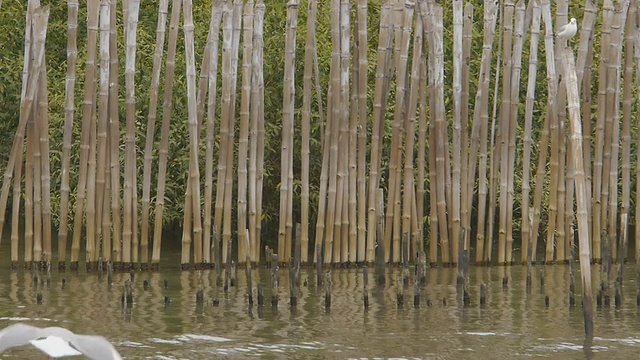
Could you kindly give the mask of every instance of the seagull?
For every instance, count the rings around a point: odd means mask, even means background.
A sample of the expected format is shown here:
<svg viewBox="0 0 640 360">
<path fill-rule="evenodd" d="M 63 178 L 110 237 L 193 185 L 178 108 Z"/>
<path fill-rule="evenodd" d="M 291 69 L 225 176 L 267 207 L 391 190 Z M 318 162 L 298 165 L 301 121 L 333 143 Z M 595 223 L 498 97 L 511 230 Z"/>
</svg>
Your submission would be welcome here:
<svg viewBox="0 0 640 360">
<path fill-rule="evenodd" d="M 92 360 L 122 360 L 121 356 L 111 343 L 105 338 L 101 336 L 76 334 L 66 329 L 58 327 L 54 327 L 40 328 L 21 323 L 17 323 L 0 330 L 0 353 L 14 347 L 19 347 L 31 344 L 52 358 L 83 355 Z"/>
<path fill-rule="evenodd" d="M 557 38 L 563 40 L 567 40 L 571 38 L 576 35 L 577 31 L 577 22 L 575 18 L 571 18 L 570 22 L 560 27 L 556 35 Z"/>
</svg>

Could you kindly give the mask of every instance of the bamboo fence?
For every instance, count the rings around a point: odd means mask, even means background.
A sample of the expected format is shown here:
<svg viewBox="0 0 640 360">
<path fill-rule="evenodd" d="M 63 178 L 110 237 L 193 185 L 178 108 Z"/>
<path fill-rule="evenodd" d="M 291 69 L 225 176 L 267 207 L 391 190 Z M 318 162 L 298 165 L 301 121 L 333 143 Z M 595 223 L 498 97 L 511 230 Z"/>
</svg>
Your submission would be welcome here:
<svg viewBox="0 0 640 360">
<path fill-rule="evenodd" d="M 300 263 L 322 262 L 326 265 L 414 262 L 429 243 L 429 263 L 453 267 L 473 253 L 476 264 L 501 264 L 526 263 L 530 248 L 533 262 L 568 263 L 573 249 L 572 230 L 577 224 L 581 260 L 600 261 L 606 253 L 616 262 L 627 256 L 628 223 L 638 224 L 639 187 L 631 191 L 640 173 L 633 146 L 638 137 L 635 115 L 640 51 L 638 4 L 629 0 L 588 2 L 580 13 L 561 0 L 553 9 L 549 0 L 468 2 L 454 0 L 450 9 L 430 0 L 388 0 L 377 6 L 365 0 L 288 1 L 284 31 L 281 139 L 266 138 L 264 111 L 265 84 L 264 49 L 265 17 L 271 6 L 262 1 L 212 0 L 205 45 L 194 41 L 197 28 L 191 0 L 159 1 L 151 81 L 148 93 L 135 92 L 140 1 L 88 0 L 85 19 L 78 19 L 80 3 L 68 0 L 64 138 L 50 139 L 47 62 L 44 48 L 49 9 L 32 0 L 27 5 L 20 115 L 0 194 L 0 233 L 11 189 L 13 193 L 11 228 L 12 267 L 20 263 L 19 247 L 24 247 L 24 263 L 29 266 L 57 259 L 60 267 L 78 268 L 81 257 L 89 270 L 110 262 L 117 268 L 156 268 L 160 265 L 168 160 L 173 150 L 169 142 L 176 75 L 186 76 L 189 169 L 185 189 L 181 263 L 184 268 L 262 261 L 264 245 L 276 246 L 279 261 L 289 263 L 300 246 Z M 263 192 L 279 191 L 278 237 L 275 244 L 262 237 Z M 280 188 L 263 190 L 266 142 L 280 140 Z M 327 80 L 320 68 L 318 42 L 321 9 L 328 10 L 331 53 Z M 75 109 L 79 23 L 87 23 L 84 83 L 81 108 Z M 51 150 L 61 148 L 60 208 L 52 210 Z M 554 30 L 578 15 L 579 33 L 565 45 L 554 37 Z M 79 144 L 78 181 L 72 184 L 70 175 L 73 144 Z M 118 86 L 124 86 L 124 129 L 120 129 Z M 369 34 L 372 8 L 379 12 L 379 33 Z M 159 139 L 155 136 L 161 84 L 164 89 Z M 186 74 L 176 74 L 176 56 L 185 56 Z M 138 114 L 139 98 L 149 98 L 148 114 Z M 52 219 L 59 214 L 56 252 Z M 146 133 L 143 152 L 135 149 L 141 133 Z M 300 244 L 294 244 L 294 227 L 300 222 Z M 137 180 L 139 152 L 142 156 L 141 185 Z M 634 232 L 634 246 L 639 255 L 640 232 Z M 176 49 L 181 34 L 184 41 L 184 55 Z M 124 69 L 119 68 L 118 52 L 124 52 Z M 312 139 L 314 124 L 320 129 L 319 139 Z M 80 138 L 73 139 L 73 128 L 80 128 Z M 23 218 L 24 234 L 17 231 Z M 546 87 L 535 86 L 544 77 Z M 157 170 L 155 190 L 151 181 Z M 308 228 L 315 219 L 315 233 Z M 315 160 L 320 171 L 309 165 Z M 123 34 L 124 46 L 116 40 Z"/>
</svg>

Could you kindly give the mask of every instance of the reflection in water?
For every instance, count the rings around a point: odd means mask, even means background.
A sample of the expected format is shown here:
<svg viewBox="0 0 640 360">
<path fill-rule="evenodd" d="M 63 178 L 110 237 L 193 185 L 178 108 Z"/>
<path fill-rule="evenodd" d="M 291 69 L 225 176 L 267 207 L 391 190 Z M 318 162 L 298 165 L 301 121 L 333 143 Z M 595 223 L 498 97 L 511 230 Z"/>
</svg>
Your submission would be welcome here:
<svg viewBox="0 0 640 360">
<path fill-rule="evenodd" d="M 539 275 L 543 267 L 534 268 L 531 292 L 526 290 L 526 267 L 472 268 L 470 279 L 471 306 L 464 309 L 461 297 L 456 291 L 456 269 L 430 269 L 427 278 L 427 285 L 420 287 L 420 308 L 413 308 L 413 277 L 405 290 L 405 307 L 399 310 L 395 302 L 400 270 L 387 269 L 387 283 L 385 287 L 376 286 L 374 272 L 370 273 L 369 296 L 370 308 L 365 312 L 362 300 L 362 271 L 358 269 L 332 270 L 332 308 L 327 311 L 324 306 L 324 289 L 316 287 L 314 270 L 301 271 L 301 283 L 307 280 L 308 285 L 299 287 L 297 308 L 290 307 L 288 270 L 282 268 L 278 292 L 281 301 L 275 309 L 268 300 L 264 307 L 248 306 L 245 271 L 238 271 L 238 283 L 225 294 L 215 283 L 215 271 L 181 272 L 171 268 L 156 272 L 137 273 L 133 283 L 134 303 L 131 308 L 123 307 L 120 298 L 124 281 L 130 277 L 128 273 L 114 273 L 113 286 L 109 287 L 105 277 L 79 272 L 53 273 L 51 285 L 35 286 L 30 271 L 0 272 L 0 328 L 16 321 L 25 321 L 38 326 L 58 325 L 76 332 L 102 334 L 115 343 L 122 355 L 129 359 L 194 359 L 262 357 L 267 358 L 368 358 L 383 357 L 433 359 L 521 358 L 538 357 L 562 359 L 621 358 L 634 357 L 640 349 L 640 326 L 635 301 L 635 279 L 627 279 L 624 284 L 625 297 L 621 309 L 597 309 L 595 321 L 596 338 L 584 340 L 579 283 L 576 307 L 568 308 L 569 269 L 564 266 L 545 267 L 545 286 L 541 287 Z M 271 299 L 270 273 L 253 269 L 254 284 L 264 283 L 265 299 Z M 487 284 L 487 306 L 481 309 L 478 304 L 480 282 Z M 19 349 L 9 354 L 23 359 L 34 354 L 29 349 Z M 205 300 L 203 305 L 196 305 L 196 291 L 203 288 Z M 3 246 L 0 250 L 0 261 L 7 264 L 8 250 Z M 36 305 L 36 292 L 43 293 L 43 305 Z M 544 303 L 545 294 L 550 296 L 549 308 Z M 171 305 L 164 305 L 165 296 L 172 299 Z M 143 289 L 144 279 L 149 281 L 149 288 Z M 503 289 L 502 278 L 510 279 Z M 219 306 L 213 306 L 214 299 L 219 299 Z M 64 277 L 67 286 L 60 286 Z"/>
</svg>

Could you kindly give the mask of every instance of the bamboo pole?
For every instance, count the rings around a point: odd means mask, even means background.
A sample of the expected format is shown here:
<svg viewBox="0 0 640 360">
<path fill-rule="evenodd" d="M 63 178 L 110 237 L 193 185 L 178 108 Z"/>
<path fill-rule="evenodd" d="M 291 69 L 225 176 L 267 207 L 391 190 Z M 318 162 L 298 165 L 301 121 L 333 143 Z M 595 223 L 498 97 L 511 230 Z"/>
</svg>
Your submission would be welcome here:
<svg viewBox="0 0 640 360">
<path fill-rule="evenodd" d="M 256 225 L 255 229 L 256 239 L 255 249 L 256 261 L 259 261 L 261 237 L 262 201 L 264 170 L 263 172 L 264 158 L 265 137 L 264 114 L 264 87 L 263 58 L 264 44 L 263 40 L 265 5 L 262 0 L 258 0 L 256 5 L 255 16 L 257 20 L 254 26 L 256 30 L 255 35 L 257 46 L 254 45 L 254 51 L 257 55 L 258 63 L 256 69 L 257 74 L 256 81 L 256 85 L 258 92 L 256 99 L 258 104 L 257 109 L 258 134 L 257 145 L 257 168 L 259 169 L 256 184 Z"/>
<path fill-rule="evenodd" d="M 317 0 L 312 0 L 308 2 L 307 19 L 307 35 L 305 49 L 305 58 L 303 88 L 303 97 L 301 127 L 301 135 L 302 139 L 301 148 L 301 180 L 302 184 L 301 199 L 301 261 L 306 264 L 308 260 L 309 224 L 309 167 L 310 151 L 309 147 L 310 139 L 310 125 L 311 113 L 312 81 L 314 50 L 313 45 L 313 41 L 315 37 L 315 18 L 317 10 Z"/>
<path fill-rule="evenodd" d="M 97 100 L 95 97 L 93 100 L 90 129 L 89 152 L 86 191 L 86 216 L 85 250 L 86 256 L 85 260 L 86 270 L 94 270 L 96 261 L 96 225 L 96 185 L 97 159 L 97 134 L 96 136 L 97 126 L 96 121 L 98 109 L 97 108 Z M 97 85 L 97 80 L 95 77 L 92 81 Z"/>
<path fill-rule="evenodd" d="M 95 204 L 96 214 L 95 218 L 96 222 L 96 255 L 95 259 L 96 263 L 99 256 L 99 247 L 101 239 L 104 204 L 107 194 L 105 190 L 106 186 L 107 154 L 109 111 L 109 96 L 110 64 L 110 44 L 111 16 L 110 12 L 111 8 L 110 0 L 102 0 L 100 4 L 100 64 L 99 87 L 99 97 L 98 116 L 97 137 L 96 200 Z"/>
<path fill-rule="evenodd" d="M 222 12 L 223 10 L 221 1 L 215 1 L 212 5 L 212 18 L 210 24 L 205 57 L 203 59 L 203 70 L 206 66 L 208 73 L 206 77 L 201 72 L 201 84 L 202 88 L 199 92 L 201 98 L 198 103 L 198 111 L 204 111 L 204 104 L 203 93 L 208 85 L 207 102 L 206 139 L 205 166 L 204 199 L 203 253 L 204 261 L 210 266 L 216 259 L 212 243 L 212 222 L 213 170 L 214 142 L 215 132 L 214 132 L 218 90 L 218 62 L 220 35 L 220 27 L 222 19 Z M 202 84 L 203 78 L 208 80 L 207 84 Z"/>
<path fill-rule="evenodd" d="M 41 209 L 42 219 L 42 244 L 43 256 L 41 265 L 46 269 L 46 261 L 51 261 L 52 257 L 52 224 L 51 201 L 51 186 L 50 163 L 49 138 L 48 89 L 47 73 L 46 65 L 41 69 L 39 102 L 41 110 L 40 119 L 40 132 L 39 143 L 41 155 L 41 191 L 42 205 Z"/>
<path fill-rule="evenodd" d="M 527 91 L 525 105 L 524 133 L 523 146 L 523 162 L 522 185 L 522 222 L 521 233 L 522 253 L 521 260 L 522 264 L 527 264 L 529 257 L 529 244 L 532 243 L 531 238 L 531 220 L 534 214 L 530 214 L 530 183 L 531 161 L 532 136 L 531 131 L 532 127 L 537 74 L 538 56 L 538 50 L 540 34 L 540 22 L 541 14 L 539 5 L 537 0 L 534 0 L 532 10 L 531 35 L 529 55 L 529 66 Z M 531 249 L 531 255 L 535 254 L 535 249 Z M 534 233 L 534 236 L 538 235 Z"/>
<path fill-rule="evenodd" d="M 411 222 L 415 221 L 412 217 L 412 207 L 414 196 L 414 153 L 416 113 L 418 101 L 420 94 L 420 82 L 421 62 L 423 43 L 423 30 L 422 21 L 417 16 L 414 33 L 410 80 L 410 90 L 408 100 L 407 115 L 405 121 L 405 131 L 406 135 L 405 140 L 404 183 L 403 185 L 404 191 L 402 215 L 402 233 L 403 239 L 409 237 Z M 415 236 L 412 236 L 412 242 L 411 246 L 413 253 L 409 248 L 407 254 L 403 253 L 401 261 L 405 264 L 412 258 L 409 254 L 416 254 L 417 252 L 415 241 Z M 413 13 L 414 9 L 414 4 L 407 4 L 409 12 Z"/>
<path fill-rule="evenodd" d="M 452 202 L 451 207 L 453 212 L 450 215 L 451 220 L 452 258 L 452 264 L 458 264 L 458 240 L 460 236 L 461 222 L 460 216 L 461 216 L 460 202 L 461 192 L 461 163 L 462 141 L 462 130 L 461 126 L 462 120 L 462 67 L 463 61 L 462 57 L 463 45 L 463 0 L 453 0 L 453 98 L 452 144 Z"/>
<path fill-rule="evenodd" d="M 635 63 L 636 71 L 635 75 L 636 79 L 636 84 L 637 90 L 640 89 L 640 32 L 636 31 L 634 33 L 634 51 L 633 55 Z M 635 214 L 640 214 L 640 181 L 637 181 L 640 177 L 640 157 L 637 157 L 636 162 L 636 188 Z M 635 231 L 635 246 L 636 274 L 640 280 L 640 231 Z M 640 230 L 640 216 L 635 215 L 635 228 Z M 637 16 L 640 16 L 640 9 L 637 9 L 636 22 L 638 21 Z M 628 53 L 625 55 L 629 56 L 632 54 Z M 640 96 L 638 92 L 636 96 Z"/>
<path fill-rule="evenodd" d="M 366 239 L 367 235 L 366 230 L 367 211 L 366 198 L 366 158 L 367 136 L 367 90 L 368 68 L 368 41 L 367 20 L 368 0 L 359 0 L 357 3 L 356 13 L 357 21 L 357 37 L 358 51 L 357 55 L 358 63 L 357 88 L 358 92 L 357 97 L 358 119 L 358 145 L 357 154 L 358 158 L 357 179 L 357 200 L 358 204 L 357 213 L 358 220 L 357 230 L 358 234 L 357 257 L 357 262 L 361 263 L 367 261 L 366 254 Z M 354 71 L 354 79 L 356 79 L 355 70 Z"/>
<path fill-rule="evenodd" d="M 230 102 L 231 106 L 229 116 L 229 128 L 226 155 L 228 170 L 225 175 L 224 210 L 224 218 L 222 235 L 224 247 L 232 244 L 231 235 L 232 203 L 233 177 L 233 171 L 235 135 L 235 109 L 236 99 L 237 77 L 238 77 L 237 70 L 240 37 L 242 28 L 242 8 L 243 2 L 240 0 L 235 0 L 233 4 L 233 32 L 231 48 L 231 69 L 234 69 L 231 73 L 231 94 Z M 232 254 L 229 249 L 222 254 Z M 231 259 L 226 259 L 227 263 Z"/>
<path fill-rule="evenodd" d="M 470 71 L 471 49 L 473 38 L 472 30 L 473 22 L 473 4 L 467 3 L 464 9 L 463 28 L 462 71 L 461 108 L 460 112 L 461 128 L 461 172 L 460 177 L 461 181 L 460 198 L 460 209 L 461 227 L 464 231 L 465 236 L 464 241 L 464 249 L 469 251 L 469 238 L 471 233 L 470 220 L 470 211 L 472 194 L 468 194 L 469 188 L 469 183 L 472 178 L 469 177 L 469 167 L 468 160 L 469 154 L 468 150 L 469 136 L 469 97 Z"/>
<path fill-rule="evenodd" d="M 601 204 L 604 178 L 603 161 L 604 154 L 606 102 L 606 87 L 608 74 L 606 70 L 606 62 L 610 61 L 608 52 L 601 48 L 600 64 L 598 77 L 597 104 L 597 109 L 595 135 L 595 147 L 593 165 L 593 172 L 592 197 L 593 201 L 592 210 L 592 226 L 593 258 L 596 262 L 601 260 L 601 233 L 605 228 L 602 222 L 602 212 L 603 204 Z M 605 0 L 602 8 L 603 12 L 601 44 L 609 44 L 611 41 L 611 28 L 613 13 L 613 3 L 609 0 Z"/>
<path fill-rule="evenodd" d="M 580 115 L 580 104 L 577 80 L 575 69 L 574 56 L 571 49 L 567 45 L 564 49 L 564 63 L 567 92 L 567 98 L 569 106 L 569 114 L 571 133 L 571 143 L 573 148 L 577 205 L 577 213 L 580 248 L 580 262 L 582 279 L 583 299 L 583 310 L 585 326 L 585 332 L 587 336 L 593 336 L 593 321 L 591 277 L 589 241 L 589 233 L 587 207 L 587 198 L 588 194 L 586 192 L 581 133 L 582 133 Z"/>
<path fill-rule="evenodd" d="M 111 1 L 110 20 L 110 80 L 109 103 L 109 160 L 110 186 L 111 196 L 110 203 L 113 226 L 112 227 L 112 245 L 105 242 L 105 261 L 112 261 L 117 265 L 121 263 L 122 258 L 121 247 L 122 231 L 121 208 L 120 201 L 121 197 L 120 184 L 120 158 L 119 154 L 120 136 L 119 95 L 119 67 L 117 35 L 117 7 L 116 1 Z"/>
<path fill-rule="evenodd" d="M 34 199 L 34 157 L 35 147 L 33 143 L 35 139 L 35 118 L 37 111 L 37 106 L 34 106 L 30 113 L 27 123 L 26 149 L 25 170 L 25 224 L 24 228 L 25 246 L 25 268 L 30 269 L 36 266 L 33 255 L 34 245 L 34 232 L 35 222 Z M 37 101 L 37 95 L 34 95 L 36 101 Z"/>
<path fill-rule="evenodd" d="M 498 10 L 496 3 L 490 0 L 484 1 L 484 20 L 483 47 L 479 77 L 479 84 L 476 94 L 473 115 L 473 124 L 471 132 L 471 143 L 468 158 L 468 177 L 475 180 L 476 172 L 476 168 L 478 165 L 478 172 L 479 184 L 486 178 L 486 156 L 478 158 L 480 145 L 486 148 L 486 144 L 488 120 L 489 88 L 491 77 L 490 70 L 493 44 L 495 36 L 495 31 L 497 18 L 496 14 Z M 486 207 L 485 202 L 481 200 L 481 189 L 479 185 L 478 198 L 478 229 L 476 237 L 476 264 L 480 265 L 484 259 L 484 235 L 485 211 Z M 475 181 L 469 181 L 467 192 L 467 203 L 472 204 L 473 189 Z M 471 213 L 467 214 L 470 218 Z M 486 191 L 484 199 L 486 200 Z"/>
<path fill-rule="evenodd" d="M 251 103 L 250 148 L 249 171 L 249 231 L 252 261 L 259 262 L 260 258 L 260 235 L 258 231 L 260 222 L 258 204 L 259 200 L 257 195 L 262 192 L 258 187 L 258 170 L 257 166 L 258 162 L 259 126 L 260 121 L 259 117 L 262 113 L 260 109 L 262 105 L 259 101 L 260 89 L 263 85 L 260 81 L 262 78 L 262 57 L 263 45 L 262 41 L 263 21 L 265 6 L 260 0 L 255 4 L 254 17 L 254 26 L 252 60 L 252 88 Z"/>
<path fill-rule="evenodd" d="M 137 41 L 137 31 L 138 15 L 140 0 L 129 0 L 128 15 L 126 23 L 125 60 L 125 81 L 126 95 L 125 99 L 126 111 L 125 158 L 124 191 L 124 216 L 123 237 L 122 260 L 124 269 L 128 269 L 131 267 L 132 255 L 132 241 L 134 237 L 133 231 L 134 225 L 137 221 L 137 215 L 134 211 L 134 192 L 136 192 L 136 156 L 135 152 L 136 112 L 135 79 L 135 72 Z"/>
<path fill-rule="evenodd" d="M 550 152 L 551 156 L 550 167 L 551 167 L 550 184 L 549 209 L 549 223 L 547 233 L 545 262 L 549 263 L 553 261 L 553 252 L 555 228 L 555 224 L 557 216 L 557 210 L 558 164 L 558 125 L 556 95 L 557 97 L 557 87 L 555 61 L 553 42 L 553 27 L 551 17 L 550 5 L 548 0 L 542 0 L 541 5 L 542 16 L 545 26 L 545 49 L 547 69 L 548 102 L 547 107 L 547 116 L 549 116 L 549 123 L 551 143 L 551 148 Z M 534 230 L 536 229 L 534 224 Z"/>
<path fill-rule="evenodd" d="M 348 246 L 344 254 L 343 263 L 348 259 L 349 264 L 356 264 L 357 260 L 358 243 L 357 202 L 357 167 L 358 113 L 359 113 L 358 102 L 360 94 L 359 85 L 359 58 L 360 54 L 359 47 L 359 33 L 360 27 L 357 15 L 358 10 L 356 4 L 356 15 L 354 21 L 354 38 L 352 50 L 353 55 L 351 93 L 349 100 L 350 102 L 345 105 L 345 112 L 349 112 L 349 136 L 348 140 L 349 148 L 349 160 L 348 167 L 349 177 L 347 194 L 348 196 L 348 216 L 344 216 L 348 223 L 348 244 L 343 244 Z M 350 31 L 345 31 L 344 36 L 348 36 Z M 349 5 L 347 2 L 345 11 L 349 10 Z M 348 18 L 350 13 L 342 14 Z M 347 52 L 346 60 L 348 61 L 349 57 Z"/>
<path fill-rule="evenodd" d="M 390 16 L 391 8 L 388 2 L 383 5 L 381 13 L 379 37 L 380 41 L 378 46 L 376 76 L 373 105 L 373 118 L 371 144 L 371 153 L 368 194 L 368 210 L 366 263 L 372 263 L 375 259 L 375 255 L 374 251 L 376 242 L 377 206 L 377 200 L 376 196 L 380 180 L 380 166 L 382 153 L 381 140 L 384 135 L 384 121 L 386 108 L 383 106 L 385 82 L 385 75 L 389 66 L 388 59 L 390 55 L 389 52 L 392 42 L 392 33 L 389 31 L 391 18 Z M 383 239 L 378 239 L 379 243 Z"/>
<path fill-rule="evenodd" d="M 141 218 L 141 262 L 143 267 L 148 266 L 148 247 L 150 232 L 150 228 L 149 219 L 150 215 L 151 177 L 151 170 L 153 159 L 153 148 L 155 136 L 160 78 L 164 47 L 169 0 L 160 0 L 158 10 L 158 18 L 157 22 L 155 50 L 153 60 L 152 75 L 149 91 L 149 110 L 147 118 L 146 138 L 144 152 L 143 175 L 142 211 Z"/>
<path fill-rule="evenodd" d="M 289 188 L 293 186 L 289 181 L 289 171 L 293 164 L 290 161 L 290 152 L 292 152 L 293 139 L 291 135 L 293 131 L 294 121 L 295 95 L 295 48 L 297 25 L 298 5 L 300 4 L 295 0 L 290 0 L 287 4 L 287 25 L 285 39 L 285 60 L 283 98 L 283 121 L 281 155 L 281 173 L 280 196 L 280 210 L 278 240 L 278 258 L 283 262 L 287 261 L 286 251 L 287 245 L 291 245 L 286 240 L 286 220 L 288 216 L 288 208 Z"/>
<path fill-rule="evenodd" d="M 250 269 L 251 263 L 249 240 L 244 237 L 248 235 L 247 228 L 247 191 L 248 179 L 247 166 L 249 131 L 249 126 L 251 95 L 252 65 L 253 29 L 254 21 L 253 9 L 254 5 L 252 0 L 250 0 L 244 5 L 243 36 L 243 42 L 242 89 L 240 116 L 240 126 L 238 160 L 238 210 L 238 258 L 239 262 L 249 262 L 245 265 Z"/>
<path fill-rule="evenodd" d="M 79 176 L 78 185 L 76 191 L 76 208 L 74 216 L 74 224 L 73 239 L 71 255 L 71 269 L 77 269 L 78 265 L 80 246 L 80 239 L 82 235 L 82 222 L 84 214 L 84 204 L 86 197 L 87 178 L 89 154 L 90 135 L 92 119 L 92 111 L 95 95 L 95 85 L 93 79 L 95 78 L 96 70 L 97 35 L 99 19 L 99 0 L 92 0 L 86 4 L 88 5 L 87 13 L 87 51 L 85 81 L 80 149 Z"/>
<path fill-rule="evenodd" d="M 69 203 L 70 188 L 69 185 L 71 145 L 75 110 L 76 63 L 78 54 L 77 45 L 77 36 L 78 12 L 79 4 L 77 0 L 67 0 L 67 7 L 68 16 L 67 21 L 67 68 L 65 86 L 65 116 L 61 163 L 62 170 L 61 175 L 59 226 L 58 241 L 58 267 L 64 269 L 66 265 L 66 253 L 68 233 Z"/>
<path fill-rule="evenodd" d="M 191 0 L 185 0 L 183 3 L 184 9 L 183 14 L 186 56 L 187 76 L 188 109 L 189 125 L 190 151 L 190 169 L 189 180 L 191 184 L 192 196 L 193 231 L 194 243 L 194 264 L 202 264 L 202 233 L 200 195 L 200 173 L 198 157 L 199 151 L 199 136 L 197 112 L 196 83 L 195 56 L 194 33 L 192 2 Z"/>
<path fill-rule="evenodd" d="M 165 202 L 164 196 L 166 187 L 166 177 L 168 157 L 171 113 L 173 90 L 173 82 L 175 70 L 175 63 L 177 39 L 182 0 L 173 0 L 172 5 L 169 29 L 169 35 L 165 71 L 165 80 L 162 121 L 161 130 L 161 138 L 158 163 L 158 178 L 154 225 L 154 237 L 152 255 L 152 268 L 157 269 L 159 265 L 161 250 L 163 213 Z"/>
<path fill-rule="evenodd" d="M 508 189 L 509 167 L 510 162 L 509 153 L 509 142 L 512 125 L 510 108 L 512 91 L 511 92 L 512 84 L 513 58 L 515 53 L 513 47 L 514 31 L 513 24 L 513 20 L 515 9 L 515 3 L 511 0 L 506 0 L 503 5 L 504 16 L 502 25 L 503 31 L 503 53 L 502 92 L 499 123 L 499 149 L 500 183 L 499 187 L 500 191 L 499 205 L 500 203 L 498 250 L 498 263 L 502 265 L 506 263 L 507 241 L 507 229 L 509 224 L 508 217 Z"/>
</svg>

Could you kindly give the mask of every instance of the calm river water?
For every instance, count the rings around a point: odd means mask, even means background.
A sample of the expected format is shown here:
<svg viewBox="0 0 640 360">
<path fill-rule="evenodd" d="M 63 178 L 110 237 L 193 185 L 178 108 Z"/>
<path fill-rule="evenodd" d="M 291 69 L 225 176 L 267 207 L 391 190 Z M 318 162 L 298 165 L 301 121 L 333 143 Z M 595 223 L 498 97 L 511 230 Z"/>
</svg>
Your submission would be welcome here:
<svg viewBox="0 0 640 360">
<path fill-rule="evenodd" d="M 590 346 L 584 346 L 581 300 L 573 310 L 568 305 L 569 268 L 565 266 L 536 267 L 532 289 L 528 295 L 525 289 L 526 268 L 519 266 L 507 267 L 473 268 L 471 274 L 471 306 L 465 308 L 456 294 L 455 271 L 448 269 L 431 269 L 428 273 L 428 284 L 420 289 L 422 302 L 420 308 L 413 308 L 413 285 L 406 288 L 404 309 L 396 305 L 396 278 L 399 272 L 388 269 L 387 287 L 371 286 L 369 311 L 364 311 L 362 300 L 362 270 L 333 270 L 333 302 L 329 312 L 324 308 L 324 291 L 316 289 L 314 272 L 302 271 L 302 279 L 308 279 L 308 286 L 302 286 L 297 308 L 290 309 L 287 270 L 280 271 L 280 305 L 274 309 L 270 303 L 269 274 L 263 270 L 254 270 L 254 285 L 258 277 L 265 286 L 266 306 L 249 308 L 246 293 L 244 271 L 238 271 L 238 286 L 230 288 L 227 294 L 215 286 L 215 272 L 178 272 L 179 252 L 169 252 L 160 272 L 137 272 L 134 283 L 135 301 L 130 311 L 124 310 L 120 302 L 121 286 L 129 274 L 115 274 L 112 288 L 94 273 L 53 271 L 50 286 L 34 287 L 31 272 L 8 270 L 9 246 L 5 241 L 0 248 L 0 329 L 18 320 L 39 326 L 62 326 L 79 333 L 101 334 L 111 340 L 126 359 L 203 359 L 226 358 L 301 359 L 366 359 L 383 358 L 416 359 L 509 359 L 539 357 L 554 359 L 611 359 L 636 358 L 640 350 L 640 310 L 636 309 L 636 286 L 629 266 L 624 286 L 625 299 L 621 308 L 598 309 L 595 314 L 595 338 Z M 26 359 L 39 355 L 32 349 L 12 349 L 0 357 Z M 482 310 L 478 304 L 480 281 L 488 285 L 487 307 Z M 208 304 L 196 306 L 196 293 L 201 281 Z M 43 304 L 35 304 L 38 290 L 43 293 Z M 509 276 L 509 286 L 503 291 L 502 277 Z M 541 287 L 539 276 L 541 271 L 545 271 L 545 286 Z M 164 306 L 165 295 L 172 299 L 170 306 Z M 149 280 L 150 288 L 143 290 L 143 280 Z M 212 306 L 214 297 L 219 299 L 219 307 Z M 545 307 L 545 294 L 550 296 L 549 306 Z M 60 286 L 66 277 L 66 287 Z"/>
</svg>

